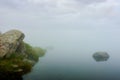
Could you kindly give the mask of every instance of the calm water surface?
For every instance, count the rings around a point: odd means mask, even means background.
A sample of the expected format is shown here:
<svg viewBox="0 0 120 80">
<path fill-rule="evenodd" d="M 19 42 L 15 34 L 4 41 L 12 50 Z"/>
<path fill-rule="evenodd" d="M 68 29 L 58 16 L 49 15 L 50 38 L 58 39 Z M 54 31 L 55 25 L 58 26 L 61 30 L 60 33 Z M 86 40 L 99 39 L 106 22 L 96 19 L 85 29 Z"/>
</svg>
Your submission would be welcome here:
<svg viewBox="0 0 120 80">
<path fill-rule="evenodd" d="M 37 40 L 35 44 L 48 48 L 46 49 L 48 50 L 45 56 L 39 59 L 39 61 L 34 67 L 31 73 L 27 74 L 28 75 L 23 76 L 24 80 L 120 80 L 120 62 L 119 64 L 120 58 L 120 41 L 119 30 L 66 30 L 62 31 L 44 31 L 39 33 L 40 38 L 38 39 L 36 35 L 36 38 L 34 35 L 34 40 L 39 39 L 38 40 L 40 41 L 38 43 Z M 110 56 L 110 57 L 107 61 L 97 62 L 94 60 L 92 56 L 96 51 L 107 51 Z"/>
</svg>

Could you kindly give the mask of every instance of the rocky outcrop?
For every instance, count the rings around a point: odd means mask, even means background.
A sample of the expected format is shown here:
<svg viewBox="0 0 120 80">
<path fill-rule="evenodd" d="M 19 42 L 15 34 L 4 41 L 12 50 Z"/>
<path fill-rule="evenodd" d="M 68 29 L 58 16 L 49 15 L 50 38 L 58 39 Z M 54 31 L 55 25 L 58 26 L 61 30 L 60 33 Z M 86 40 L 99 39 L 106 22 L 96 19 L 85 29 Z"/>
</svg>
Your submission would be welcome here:
<svg viewBox="0 0 120 80">
<path fill-rule="evenodd" d="M 99 51 L 101 52 L 96 52 L 93 54 L 93 58 L 97 61 L 107 61 L 109 58 L 109 56 L 107 52 L 103 52 Z"/>
<path fill-rule="evenodd" d="M 38 47 L 36 48 L 35 46 L 35 48 L 28 44 L 23 41 L 24 37 L 25 37 L 23 33 L 21 31 L 17 30 L 11 30 L 5 33 L 1 34 L 0 35 L 0 80 L 7 80 L 11 78 L 11 80 L 18 80 L 16 79 L 12 79 L 16 77 L 16 75 L 21 76 L 25 74 L 30 72 L 32 69 L 32 68 L 35 64 L 36 63 L 37 63 L 41 54 L 43 55 L 45 54 L 45 50 L 42 49 Z M 1 77 L 3 74 L 3 79 L 1 79 Z M 8 77 L 10 74 L 10 78 Z"/>
<path fill-rule="evenodd" d="M 15 30 L 11 30 L 7 32 L 0 35 L 0 58 L 7 57 L 9 57 L 11 54 L 16 52 L 17 51 L 24 53 L 24 48 L 23 50 L 24 47 L 23 40 L 25 36 L 21 31 Z"/>
</svg>

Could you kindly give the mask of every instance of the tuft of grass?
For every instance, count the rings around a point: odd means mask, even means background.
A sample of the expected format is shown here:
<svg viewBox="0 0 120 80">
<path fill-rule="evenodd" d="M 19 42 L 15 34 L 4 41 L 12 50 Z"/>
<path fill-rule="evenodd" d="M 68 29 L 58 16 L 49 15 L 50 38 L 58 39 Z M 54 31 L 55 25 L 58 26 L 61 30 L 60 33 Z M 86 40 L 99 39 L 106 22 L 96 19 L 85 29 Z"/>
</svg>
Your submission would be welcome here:
<svg viewBox="0 0 120 80">
<path fill-rule="evenodd" d="M 40 57 L 44 56 L 46 51 L 43 49 L 39 47 L 33 47 L 26 43 L 23 44 L 25 44 L 26 52 L 25 52 L 28 57 L 27 58 L 31 60 L 33 60 L 37 62 L 39 60 L 39 56 Z"/>
<path fill-rule="evenodd" d="M 34 47 L 33 49 L 35 50 L 35 54 L 40 57 L 43 57 L 45 55 L 46 51 L 46 50 L 39 47 Z"/>
<path fill-rule="evenodd" d="M 33 66 L 34 65 L 30 62 L 34 61 L 32 62 L 36 62 L 40 59 L 38 58 L 45 55 L 45 50 L 38 47 L 34 47 L 34 48 L 28 44 L 26 43 L 24 43 L 25 48 L 26 50 L 25 49 L 25 54 L 21 54 L 20 52 L 16 52 L 11 54 L 10 57 L 6 58 L 4 58 L 0 59 L 0 73 L 4 73 L 2 74 L 6 73 L 9 74 L 18 73 L 16 74 L 20 73 L 18 74 L 22 75 L 30 72 Z"/>
<path fill-rule="evenodd" d="M 24 56 L 20 55 L 14 53 L 14 54 L 11 55 L 10 58 L 7 58 L 0 60 L 0 72 L 3 73 L 19 73 L 22 74 L 20 75 L 25 74 L 31 71 L 32 66 L 29 62 L 25 61 L 23 61 Z"/>
</svg>

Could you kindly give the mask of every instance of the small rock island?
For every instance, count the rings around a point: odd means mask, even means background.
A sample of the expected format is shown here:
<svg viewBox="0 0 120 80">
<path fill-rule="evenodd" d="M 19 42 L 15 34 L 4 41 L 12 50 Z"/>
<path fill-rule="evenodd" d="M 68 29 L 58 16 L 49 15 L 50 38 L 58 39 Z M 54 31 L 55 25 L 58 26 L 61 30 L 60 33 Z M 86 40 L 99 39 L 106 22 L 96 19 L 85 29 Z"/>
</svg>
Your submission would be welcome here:
<svg viewBox="0 0 120 80">
<path fill-rule="evenodd" d="M 27 73 L 31 71 L 32 69 L 32 68 L 39 59 L 39 57 L 44 55 L 45 54 L 45 50 L 38 47 L 33 47 L 23 41 L 23 40 L 25 37 L 24 33 L 20 32 L 22 31 L 16 30 L 11 30 L 7 32 L 6 32 L 2 34 L 1 32 L 0 37 L 0 75 L 2 74 L 6 74 L 7 72 L 8 76 L 10 74 L 15 74 L 22 75 Z"/>
<path fill-rule="evenodd" d="M 104 51 L 97 51 L 99 52 L 95 52 L 93 55 L 93 57 L 97 62 L 106 61 L 110 58 L 108 57 L 110 57 L 108 53 Z"/>
</svg>

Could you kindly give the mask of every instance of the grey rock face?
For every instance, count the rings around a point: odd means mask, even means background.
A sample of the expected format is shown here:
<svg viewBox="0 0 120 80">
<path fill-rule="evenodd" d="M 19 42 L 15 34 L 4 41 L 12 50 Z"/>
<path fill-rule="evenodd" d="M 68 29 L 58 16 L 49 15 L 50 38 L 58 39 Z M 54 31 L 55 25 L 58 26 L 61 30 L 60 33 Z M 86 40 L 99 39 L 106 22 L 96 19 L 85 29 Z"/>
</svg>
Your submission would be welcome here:
<svg viewBox="0 0 120 80">
<path fill-rule="evenodd" d="M 110 57 L 107 52 L 95 52 L 93 55 L 93 57 L 97 62 L 102 61 L 107 61 L 109 58 Z"/>
<path fill-rule="evenodd" d="M 21 44 L 24 38 L 25 37 L 23 33 L 17 30 L 11 30 L 5 33 L 0 35 L 0 58 L 2 58 L 6 56 L 8 57 L 18 49 L 18 47 L 24 46 Z"/>
</svg>

